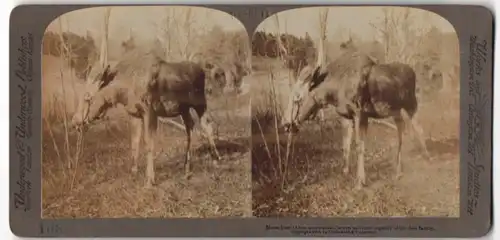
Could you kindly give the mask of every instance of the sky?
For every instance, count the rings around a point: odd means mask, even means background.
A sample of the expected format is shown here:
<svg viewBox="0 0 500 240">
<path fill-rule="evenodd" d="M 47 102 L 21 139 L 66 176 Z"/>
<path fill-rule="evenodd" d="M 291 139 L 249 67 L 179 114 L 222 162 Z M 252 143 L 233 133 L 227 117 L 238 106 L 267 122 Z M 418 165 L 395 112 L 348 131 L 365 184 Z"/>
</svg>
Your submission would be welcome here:
<svg viewBox="0 0 500 240">
<path fill-rule="evenodd" d="M 370 23 L 375 23 L 380 21 L 383 16 L 382 7 L 352 7 L 344 6 L 342 7 L 328 7 L 327 30 L 327 40 L 335 37 L 336 33 L 339 33 L 339 29 L 345 29 L 342 34 L 348 34 L 349 30 L 364 40 L 373 40 L 376 34 Z M 313 39 L 318 38 L 319 19 L 319 15 L 321 7 L 310 7 L 306 8 L 288 10 L 278 13 L 279 25 L 280 32 L 287 33 L 298 36 L 305 36 L 306 31 Z M 413 21 L 414 25 L 424 29 L 434 26 L 444 32 L 455 32 L 453 26 L 444 18 L 434 13 L 424 10 L 414 8 L 410 8 L 410 14 L 414 16 Z M 276 32 L 276 20 L 274 15 L 265 20 L 257 27 L 257 31 Z M 396 12 L 400 13 L 407 8 L 401 7 L 388 7 Z"/>
<path fill-rule="evenodd" d="M 112 7 L 110 19 L 109 34 L 114 38 L 127 39 L 131 29 L 134 35 L 143 36 L 152 36 L 156 31 L 156 26 L 167 15 L 168 11 L 174 8 L 174 14 L 182 17 L 188 7 L 177 6 L 173 7 L 143 6 L 134 6 L 132 7 L 124 6 Z M 105 8 L 101 7 L 94 7 L 67 13 L 63 15 L 56 19 L 48 26 L 47 30 L 55 31 L 59 31 L 59 18 L 62 20 L 64 31 L 69 30 L 77 34 L 85 36 L 88 30 L 97 37 L 100 34 Z M 193 27 L 202 31 L 209 30 L 216 25 L 226 30 L 243 30 L 245 26 L 230 14 L 216 10 L 197 7 L 190 7 L 192 11 L 193 16 L 199 16 L 194 19 Z"/>
<path fill-rule="evenodd" d="M 193 9 L 194 20 L 193 27 L 201 31 L 206 31 L 217 25 L 226 30 L 243 30 L 243 24 L 229 14 L 216 10 L 199 7 L 179 7 L 135 6 L 131 7 L 123 6 L 112 8 L 109 31 L 112 38 L 123 40 L 128 38 L 130 31 L 139 38 L 144 37 L 153 37 L 156 32 L 156 26 L 165 16 L 169 14 L 167 8 L 175 8 L 175 14 L 181 17 L 187 8 Z M 327 39 L 331 39 L 347 33 L 345 29 L 364 39 L 373 40 L 376 34 L 370 24 L 379 21 L 383 15 L 382 7 L 344 7 L 329 7 L 327 31 Z M 306 32 L 315 40 L 318 35 L 318 15 L 320 7 L 309 7 L 289 10 L 278 13 L 280 24 L 280 31 L 303 37 Z M 84 36 L 88 30 L 98 39 L 105 7 L 95 7 L 66 13 L 60 17 L 62 21 L 64 31 L 68 30 Z M 452 25 L 446 20 L 437 14 L 420 9 L 410 8 L 414 24 L 421 28 L 436 27 L 444 32 L 454 32 Z M 262 22 L 257 29 L 270 32 L 276 32 L 275 16 L 272 16 Z M 59 20 L 55 19 L 49 26 L 48 30 L 59 30 Z M 389 7 L 400 12 L 404 7 Z"/>
</svg>

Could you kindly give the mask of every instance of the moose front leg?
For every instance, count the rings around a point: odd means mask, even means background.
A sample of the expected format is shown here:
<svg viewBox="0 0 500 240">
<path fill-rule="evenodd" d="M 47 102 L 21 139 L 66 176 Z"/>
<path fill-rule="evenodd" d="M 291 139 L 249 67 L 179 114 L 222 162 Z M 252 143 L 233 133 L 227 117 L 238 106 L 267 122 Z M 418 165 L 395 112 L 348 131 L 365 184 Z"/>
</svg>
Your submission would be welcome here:
<svg viewBox="0 0 500 240">
<path fill-rule="evenodd" d="M 358 162 L 357 160 L 357 176 L 355 186 L 355 190 L 360 190 L 366 183 L 365 168 L 365 145 L 365 141 L 368 124 L 368 118 L 362 114 L 356 114 L 354 118 L 354 128 L 356 144 Z"/>
<path fill-rule="evenodd" d="M 350 155 L 352 140 L 353 128 L 353 124 L 352 120 L 342 118 L 340 121 L 341 121 L 342 128 L 343 132 L 342 137 L 342 146 L 344 162 L 343 173 L 348 175 L 349 171 L 350 159 Z"/>
<path fill-rule="evenodd" d="M 133 163 L 132 167 L 131 169 L 132 173 L 136 174 L 138 170 L 138 161 L 140 154 L 140 145 L 143 132 L 143 124 L 142 119 L 131 117 L 130 121 L 132 130 L 131 143 L 131 152 Z"/>
<path fill-rule="evenodd" d="M 155 156 L 155 144 L 158 121 L 157 117 L 151 112 L 149 111 L 145 114 L 144 123 L 144 138 L 146 147 L 147 155 L 146 179 L 145 188 L 151 187 L 154 183 L 155 179 L 154 160 Z"/>
<path fill-rule="evenodd" d="M 190 178 L 192 174 L 191 169 L 191 146 L 192 130 L 194 126 L 194 121 L 189 111 L 189 109 L 185 110 L 181 113 L 181 115 L 185 126 L 186 136 L 186 144 L 185 155 L 184 166 L 185 178 L 188 179 Z"/>
</svg>

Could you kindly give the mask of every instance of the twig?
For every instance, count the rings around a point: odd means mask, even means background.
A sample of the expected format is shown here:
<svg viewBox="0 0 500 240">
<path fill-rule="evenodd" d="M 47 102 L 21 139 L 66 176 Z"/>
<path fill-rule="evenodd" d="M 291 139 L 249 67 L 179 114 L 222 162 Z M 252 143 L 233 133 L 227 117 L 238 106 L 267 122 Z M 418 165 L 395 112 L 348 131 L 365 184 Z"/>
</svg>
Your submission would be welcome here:
<svg viewBox="0 0 500 240">
<path fill-rule="evenodd" d="M 65 136 L 65 144 L 66 154 L 68 162 L 68 168 L 71 168 L 72 161 L 73 161 L 70 155 L 69 136 L 68 130 L 67 115 L 67 108 L 66 101 L 64 101 L 63 106 L 64 106 L 63 115 L 63 120 Z M 68 51 L 67 47 L 65 44 L 64 39 L 62 35 L 63 34 L 62 23 L 62 18 L 59 19 L 59 20 L 61 47 L 61 49 L 66 49 L 64 50 Z M 60 77 L 62 90 L 63 98 L 67 97 L 66 96 L 65 88 L 64 83 L 63 65 L 60 70 Z M 66 54 L 65 53 L 61 53 L 61 60 L 64 62 Z"/>
<path fill-rule="evenodd" d="M 56 142 L 55 137 L 53 133 L 51 125 L 49 121 L 45 118 L 43 118 L 46 124 L 49 131 L 50 136 L 52 140 L 53 145 L 57 155 L 60 162 L 64 165 L 64 163 L 61 156 L 60 151 Z M 65 171 L 63 171 L 64 176 L 65 175 Z"/>
<path fill-rule="evenodd" d="M 388 123 L 388 122 L 376 119 L 370 119 L 371 122 L 379 124 L 387 127 L 394 130 L 397 130 L 397 128 L 394 124 Z"/>
<path fill-rule="evenodd" d="M 164 118 L 159 118 L 159 122 L 165 124 L 169 124 L 183 131 L 185 131 L 185 127 L 181 124 L 177 122 L 170 119 Z"/>
<path fill-rule="evenodd" d="M 272 159 L 269 147 L 268 147 L 266 139 L 264 133 L 260 124 L 259 120 L 256 120 L 256 122 L 259 128 L 263 141 L 266 151 L 268 154 L 269 160 L 271 160 Z"/>
<path fill-rule="evenodd" d="M 278 129 L 278 123 L 276 113 L 277 113 L 276 94 L 274 84 L 274 75 L 272 71 L 273 70 L 270 70 L 270 74 L 269 83 L 271 87 L 271 97 L 273 106 L 274 118 L 275 131 L 276 139 L 277 145 L 276 143 L 277 148 L 278 162 L 278 166 L 280 177 L 281 179 L 282 177 L 282 182 L 281 187 L 283 187 L 284 183 L 283 172 L 284 174 L 282 163 L 283 165 L 282 158 L 280 148 L 280 141 Z"/>
<path fill-rule="evenodd" d="M 305 183 L 308 179 L 308 174 L 307 174 L 300 180 L 296 181 L 288 186 L 286 189 L 283 189 L 283 192 L 287 194 L 293 191 L 297 188 L 297 186 Z"/>
<path fill-rule="evenodd" d="M 84 137 L 83 131 L 78 133 L 77 144 L 77 149 L 75 153 L 75 166 L 73 172 L 73 174 L 70 186 L 70 190 L 74 189 L 73 188 L 76 177 L 76 173 L 78 168 L 79 158 L 80 160 L 80 155 L 82 151 L 83 147 L 83 143 Z"/>
</svg>

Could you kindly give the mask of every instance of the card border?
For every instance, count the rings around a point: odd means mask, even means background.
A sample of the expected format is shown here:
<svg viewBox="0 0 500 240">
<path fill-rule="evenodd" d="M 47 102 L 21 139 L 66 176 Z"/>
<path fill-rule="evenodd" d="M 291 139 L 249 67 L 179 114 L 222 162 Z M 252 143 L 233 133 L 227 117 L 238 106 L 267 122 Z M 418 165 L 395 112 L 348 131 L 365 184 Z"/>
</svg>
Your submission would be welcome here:
<svg viewBox="0 0 500 240">
<path fill-rule="evenodd" d="M 417 8 L 431 11 L 444 17 L 454 26 L 460 42 L 460 104 L 461 108 L 460 119 L 460 218 L 454 218 L 279 218 L 170 219 L 63 219 L 55 220 L 41 219 L 41 106 L 30 109 L 28 119 L 31 119 L 31 136 L 26 138 L 16 138 L 16 127 L 20 122 L 18 117 L 22 91 L 31 96 L 33 103 L 41 103 L 41 66 L 41 49 L 41 42 L 44 31 L 50 22 L 62 14 L 75 10 L 91 7 L 114 6 L 156 6 L 169 4 L 95 4 L 59 5 L 20 5 L 12 10 L 10 20 L 10 107 L 9 111 L 10 125 L 10 183 L 9 187 L 10 225 L 12 232 L 19 237 L 200 237 L 286 237 L 300 236 L 288 231 L 273 231 L 265 229 L 267 225 L 280 226 L 362 226 L 377 227 L 391 225 L 433 227 L 434 231 L 383 231 L 363 235 L 343 234 L 331 234 L 326 236 L 335 237 L 375 236 L 382 237 L 479 237 L 488 233 L 492 224 L 492 138 L 493 80 L 494 18 L 490 9 L 479 5 L 457 5 L 439 4 L 432 5 L 366 4 L 275 4 L 271 5 L 215 4 L 170 4 L 174 6 L 190 6 L 205 7 L 230 13 L 241 21 L 246 27 L 250 37 L 258 25 L 267 17 L 280 11 L 303 7 L 332 6 L 344 7 L 351 6 L 396 6 Z M 21 47 L 21 37 L 28 37 L 29 33 L 33 36 L 32 68 L 31 79 L 25 75 L 22 80 L 16 73 L 19 54 L 17 49 Z M 481 75 L 474 75 L 474 79 L 469 79 L 469 71 L 476 62 L 469 62 L 471 58 L 471 40 L 475 36 L 477 42 L 486 41 L 487 45 L 486 61 L 482 65 Z M 19 180 L 25 187 L 32 187 L 28 196 L 31 200 L 30 206 L 19 204 Z M 21 168 L 18 150 L 34 159 L 29 169 Z M 467 195 L 467 185 L 478 188 L 478 196 Z M 467 207 L 468 203 L 476 204 L 472 214 L 468 214 Z M 468 174 L 477 177 L 477 182 L 467 178 Z M 24 169 L 25 176 L 22 180 L 20 169 Z M 474 126 L 469 127 L 472 120 Z"/>
</svg>

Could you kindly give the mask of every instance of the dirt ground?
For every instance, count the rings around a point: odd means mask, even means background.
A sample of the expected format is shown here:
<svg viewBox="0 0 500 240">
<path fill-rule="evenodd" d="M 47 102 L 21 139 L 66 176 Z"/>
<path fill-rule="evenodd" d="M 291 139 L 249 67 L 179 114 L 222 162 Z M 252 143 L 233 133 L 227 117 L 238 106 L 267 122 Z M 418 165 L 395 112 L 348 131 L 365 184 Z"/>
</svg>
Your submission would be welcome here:
<svg viewBox="0 0 500 240">
<path fill-rule="evenodd" d="M 459 109 L 450 105 L 442 106 L 452 103 L 435 100 L 421 104 L 417 117 L 424 130 L 425 141 L 433 160 L 427 161 L 416 139 L 407 134 L 403 144 L 403 177 L 397 181 L 393 179 L 397 147 L 397 135 L 396 131 L 380 124 L 370 123 L 366 145 L 365 171 L 367 178 L 367 186 L 359 192 L 353 191 L 356 161 L 353 148 L 351 156 L 350 173 L 346 175 L 342 172 L 343 162 L 340 124 L 336 121 L 337 117 L 331 108 L 326 110 L 324 122 L 311 121 L 303 125 L 292 145 L 289 157 L 281 157 L 282 162 L 288 159 L 287 178 L 279 178 L 279 157 L 284 155 L 286 138 L 284 134 L 274 134 L 276 130 L 270 114 L 266 117 L 256 115 L 265 103 L 252 102 L 253 125 L 252 166 L 253 215 L 259 217 L 377 217 L 422 216 L 459 217 L 459 150 L 458 129 Z M 264 73 L 256 73 L 254 81 L 254 95 L 260 91 L 260 95 L 264 94 L 268 75 Z M 254 129 L 258 124 L 262 131 Z M 443 115 L 434 114 L 438 111 Z M 280 144 L 276 139 L 278 135 Z M 281 155 L 276 152 L 281 150 Z"/>
<path fill-rule="evenodd" d="M 108 124 L 101 123 L 92 127 L 85 135 L 84 144 L 84 153 L 73 167 L 67 168 L 68 159 L 65 153 L 65 137 L 61 122 L 51 123 L 52 137 L 46 124 L 43 129 L 42 190 L 42 218 L 128 218 L 161 217 L 165 218 L 188 217 L 196 218 L 207 217 L 250 216 L 251 212 L 251 193 L 250 150 L 248 142 L 249 130 L 249 97 L 232 98 L 215 99 L 210 102 L 211 114 L 220 139 L 216 143 L 222 159 L 217 168 L 211 164 L 208 143 L 196 131 L 193 135 L 192 150 L 192 165 L 193 177 L 189 180 L 184 179 L 183 163 L 185 144 L 185 132 L 166 124 L 161 124 L 158 136 L 158 145 L 156 165 L 156 186 L 151 189 L 144 189 L 144 177 L 145 159 L 140 163 L 137 175 L 131 173 L 132 160 L 130 156 L 130 132 L 127 119 L 121 108 L 110 112 Z M 75 134 L 69 134 L 69 143 L 75 143 Z M 56 84 L 57 79 L 44 78 L 45 81 L 51 81 Z M 49 77 L 58 75 L 46 72 Z"/>
</svg>

